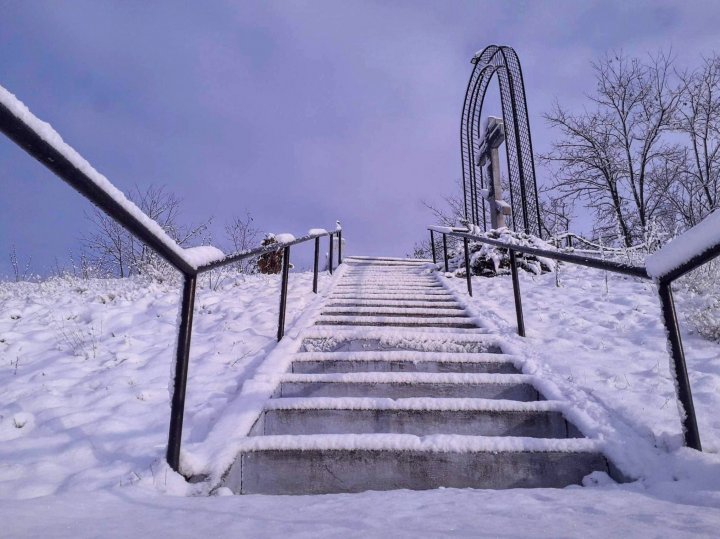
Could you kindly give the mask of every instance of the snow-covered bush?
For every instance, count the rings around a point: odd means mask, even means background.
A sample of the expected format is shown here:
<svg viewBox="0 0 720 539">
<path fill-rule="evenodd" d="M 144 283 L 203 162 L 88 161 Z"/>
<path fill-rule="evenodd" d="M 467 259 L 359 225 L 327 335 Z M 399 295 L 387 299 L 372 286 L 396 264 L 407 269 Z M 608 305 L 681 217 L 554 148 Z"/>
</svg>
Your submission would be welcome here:
<svg viewBox="0 0 720 539">
<path fill-rule="evenodd" d="M 491 277 L 510 273 L 510 258 L 507 249 L 500 248 L 484 243 L 470 241 L 469 245 L 470 257 L 470 265 L 473 275 Z M 514 245 L 520 245 L 544 249 L 554 250 L 556 249 L 539 238 L 528 234 L 512 231 L 507 228 L 502 228 L 485 232 L 477 232 L 475 234 L 491 239 Z M 554 270 L 556 262 L 552 259 L 515 252 L 519 268 L 537 275 Z M 452 251 L 452 257 L 450 261 L 450 269 L 455 270 L 458 275 L 465 275 L 464 249 L 461 242 Z"/>
<path fill-rule="evenodd" d="M 678 287 L 683 290 L 686 300 L 683 306 L 685 321 L 690 324 L 697 333 L 707 339 L 720 342 L 720 260 L 716 259 L 704 265 L 683 277 L 678 281 Z"/>
</svg>

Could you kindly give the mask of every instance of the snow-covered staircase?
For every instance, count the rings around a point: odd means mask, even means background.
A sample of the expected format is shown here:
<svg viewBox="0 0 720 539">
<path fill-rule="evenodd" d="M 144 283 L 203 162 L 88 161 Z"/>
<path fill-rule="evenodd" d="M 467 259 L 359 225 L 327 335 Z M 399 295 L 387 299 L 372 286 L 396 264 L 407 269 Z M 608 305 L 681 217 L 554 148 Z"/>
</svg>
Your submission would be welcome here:
<svg viewBox="0 0 720 539">
<path fill-rule="evenodd" d="M 285 374 L 224 481 L 235 493 L 301 494 L 446 487 L 502 488 L 523 487 L 560 487 L 579 482 L 594 470 L 608 471 L 608 463 L 594 440 L 586 439 L 563 415 L 563 403 L 545 400 L 536 387 L 534 377 L 519 373 L 514 357 L 503 353 L 496 337 L 483 330 L 439 281 L 432 266 L 421 260 L 354 257 L 345 260 L 346 266 L 313 329 L 305 332 L 300 350 L 294 355 L 290 371 Z"/>
</svg>

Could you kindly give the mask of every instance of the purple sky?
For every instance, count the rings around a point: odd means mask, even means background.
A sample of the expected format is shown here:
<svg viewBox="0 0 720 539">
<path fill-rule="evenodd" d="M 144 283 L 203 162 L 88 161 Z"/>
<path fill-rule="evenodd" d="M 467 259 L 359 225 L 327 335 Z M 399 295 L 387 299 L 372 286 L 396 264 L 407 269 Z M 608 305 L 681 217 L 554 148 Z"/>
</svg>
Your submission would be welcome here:
<svg viewBox="0 0 720 539">
<path fill-rule="evenodd" d="M 692 64 L 718 44 L 719 2 L 559 2 L 382 2 L 360 1 L 266 2 L 26 1 L 0 0 L 0 84 L 14 93 L 122 190 L 161 184 L 184 199 L 184 220 L 196 222 L 214 215 L 217 235 L 230 217 L 250 211 L 263 231 L 302 233 L 312 227 L 331 227 L 337 217 L 342 219 L 350 253 L 405 255 L 432 220 L 420 201 L 433 201 L 453 191 L 460 172 L 458 123 L 473 53 L 492 42 L 516 48 L 523 65 L 535 150 L 544 151 L 551 136 L 541 118 L 556 98 L 569 106 L 582 106 L 584 92 L 593 88 L 589 62 L 611 48 L 635 54 L 672 46 L 680 63 Z M 22 259 L 32 255 L 34 271 L 47 274 L 56 258 L 79 249 L 79 238 L 90 226 L 83 216 L 90 205 L 2 136 L 0 142 L 0 274 L 9 274 L 8 254 L 13 243 Z M 498 112 L 490 103 L 484 111 Z M 540 182 L 547 173 L 538 169 Z"/>
</svg>

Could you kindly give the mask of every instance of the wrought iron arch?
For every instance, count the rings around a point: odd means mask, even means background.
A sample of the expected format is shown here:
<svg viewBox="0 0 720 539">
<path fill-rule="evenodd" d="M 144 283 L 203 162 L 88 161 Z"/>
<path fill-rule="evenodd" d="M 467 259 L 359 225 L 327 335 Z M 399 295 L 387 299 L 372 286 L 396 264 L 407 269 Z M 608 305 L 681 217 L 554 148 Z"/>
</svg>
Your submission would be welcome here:
<svg viewBox="0 0 720 539">
<path fill-rule="evenodd" d="M 475 164 L 475 152 L 483 134 L 481 125 L 482 110 L 486 93 L 493 76 L 497 75 L 500 92 L 502 113 L 505 126 L 505 143 L 508 171 L 510 202 L 512 209 L 511 221 L 513 229 L 541 236 L 542 228 L 525 91 L 521 67 L 517 54 L 511 47 L 490 45 L 471 59 L 474 66 L 466 91 L 461 123 L 461 145 L 465 218 L 471 223 L 487 229 L 487 209 L 483 197 L 479 197 L 479 190 L 486 187 L 482 169 Z"/>
</svg>

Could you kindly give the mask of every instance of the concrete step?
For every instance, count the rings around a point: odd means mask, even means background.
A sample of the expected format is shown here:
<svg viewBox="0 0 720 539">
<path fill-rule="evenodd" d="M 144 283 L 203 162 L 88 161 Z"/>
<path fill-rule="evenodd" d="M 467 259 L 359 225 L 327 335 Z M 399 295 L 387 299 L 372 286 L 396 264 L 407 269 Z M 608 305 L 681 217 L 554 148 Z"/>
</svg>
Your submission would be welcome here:
<svg viewBox="0 0 720 539">
<path fill-rule="evenodd" d="M 463 309 L 425 308 L 405 308 L 383 307 L 340 307 L 328 306 L 323 309 L 321 315 L 340 316 L 366 316 L 385 317 L 389 316 L 398 317 L 444 318 L 453 317 L 468 317 L 467 313 Z"/>
<path fill-rule="evenodd" d="M 434 295 L 418 297 L 413 295 L 407 294 L 388 293 L 371 295 L 364 295 L 351 292 L 346 293 L 339 293 L 331 295 L 328 300 L 328 306 L 337 302 L 345 302 L 349 301 L 360 302 L 377 301 L 390 302 L 409 303 L 413 302 L 418 303 L 428 303 L 430 302 L 442 304 L 458 304 L 456 299 L 452 296 L 448 295 L 446 296 Z"/>
<path fill-rule="evenodd" d="M 455 328 L 477 328 L 477 325 L 468 316 L 460 317 L 449 317 L 427 318 L 408 316 L 404 317 L 390 316 L 349 316 L 321 315 L 316 321 L 315 325 L 336 325 L 359 326 L 405 327 L 432 327 Z"/>
<path fill-rule="evenodd" d="M 376 397 L 397 398 L 420 397 L 473 398 L 533 401 L 540 399 L 540 394 L 532 384 L 532 377 L 512 374 L 452 373 L 424 373 L 371 372 L 367 373 L 293 374 L 284 374 L 274 397 Z"/>
<path fill-rule="evenodd" d="M 364 372 L 429 372 L 444 373 L 456 372 L 510 374 L 519 374 L 512 357 L 504 354 L 482 353 L 434 353 L 407 351 L 363 351 L 359 352 L 307 352 L 294 354 L 290 372 L 298 374 L 302 373 L 306 374 Z"/>
<path fill-rule="evenodd" d="M 299 352 L 321 352 L 400 351 L 458 353 L 502 353 L 502 349 L 497 338 L 493 334 L 485 333 L 483 329 L 463 330 L 440 328 L 429 329 L 421 328 L 402 330 L 395 328 L 386 329 L 378 327 L 346 327 L 314 326 L 306 331 Z"/>
<path fill-rule="evenodd" d="M 360 299 L 356 300 L 331 300 L 326 303 L 326 307 L 376 307 L 399 308 L 428 308 L 451 309 L 464 311 L 464 307 L 457 302 L 452 300 L 446 301 L 424 301 L 420 300 L 416 301 L 412 300 L 365 300 Z"/>
<path fill-rule="evenodd" d="M 490 436 L 513 436 L 547 438 L 581 437 L 578 430 L 568 424 L 558 403 L 547 401 L 523 402 L 477 399 L 440 399 L 334 398 L 281 398 L 270 400 L 250 435 L 279 435 L 392 433 L 422 435 L 447 434 Z"/>
<path fill-rule="evenodd" d="M 583 477 L 594 471 L 609 472 L 608 465 L 597 442 L 584 439 L 545 439 L 506 437 L 499 438 L 453 435 L 434 435 L 422 437 L 393 434 L 347 434 L 341 435 L 267 436 L 248 437 L 224 481 L 224 485 L 239 494 L 316 494 L 375 490 L 453 488 L 560 488 L 581 482 Z"/>
<path fill-rule="evenodd" d="M 386 261 L 402 262 L 412 264 L 422 265 L 423 266 L 433 262 L 428 259 L 409 258 L 389 257 L 381 257 L 359 256 L 352 256 L 345 258 L 345 261 L 351 263 L 360 262 L 365 263 L 377 261 L 381 261 L 388 262 Z"/>
<path fill-rule="evenodd" d="M 348 286 L 341 286 L 337 285 L 333 290 L 335 292 L 358 292 L 362 293 L 375 291 L 392 292 L 407 292 L 412 294 L 417 293 L 434 293 L 443 292 L 447 293 L 447 290 L 442 287 L 436 286 L 412 285 L 414 284 L 402 285 L 388 284 L 390 285 L 370 285 Z"/>
<path fill-rule="evenodd" d="M 383 290 L 372 288 L 350 288 L 346 290 L 337 288 L 333 289 L 332 297 L 336 297 L 342 295 L 352 294 L 361 297 L 366 296 L 370 299 L 375 296 L 394 296 L 401 295 L 421 298 L 428 297 L 444 297 L 450 299 L 455 299 L 452 293 L 443 288 L 418 289 L 414 288 L 402 290 L 395 287 Z"/>
<path fill-rule="evenodd" d="M 358 262 L 354 261 L 346 261 L 347 265 L 356 268 L 363 268 L 367 267 L 372 268 L 384 268 L 388 267 L 395 268 L 423 268 L 428 267 L 428 263 L 407 262 L 390 260 L 378 260 L 371 263 Z"/>
</svg>

